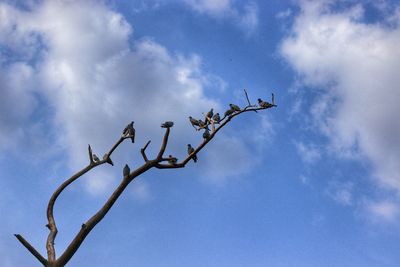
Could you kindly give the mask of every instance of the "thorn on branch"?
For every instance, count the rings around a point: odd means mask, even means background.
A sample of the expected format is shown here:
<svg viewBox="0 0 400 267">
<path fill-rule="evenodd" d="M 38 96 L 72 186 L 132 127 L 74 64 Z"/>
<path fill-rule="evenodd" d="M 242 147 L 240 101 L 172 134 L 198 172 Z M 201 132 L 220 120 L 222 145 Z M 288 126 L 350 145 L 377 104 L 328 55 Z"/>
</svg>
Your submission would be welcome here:
<svg viewBox="0 0 400 267">
<path fill-rule="evenodd" d="M 107 161 L 105 162 L 107 163 L 113 166 L 114 166 L 114 164 L 109 155 L 107 154 L 106 153 L 103 157 L 103 160 Z"/>
</svg>

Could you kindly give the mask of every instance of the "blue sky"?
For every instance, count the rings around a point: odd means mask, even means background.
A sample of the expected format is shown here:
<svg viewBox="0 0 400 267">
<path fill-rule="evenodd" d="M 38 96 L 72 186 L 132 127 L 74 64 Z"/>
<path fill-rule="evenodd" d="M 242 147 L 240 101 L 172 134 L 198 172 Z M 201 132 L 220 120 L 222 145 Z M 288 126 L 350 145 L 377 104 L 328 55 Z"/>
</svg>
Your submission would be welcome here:
<svg viewBox="0 0 400 267">
<path fill-rule="evenodd" d="M 269 100 L 271 93 L 275 92 L 278 108 L 242 116 L 234 120 L 198 155 L 199 161 L 179 170 L 151 170 L 133 182 L 104 219 L 92 232 L 70 262 L 70 266 L 231 266 L 343 266 L 394 267 L 400 265 L 400 123 L 398 119 L 400 92 L 400 4 L 396 1 L 359 1 L 353 0 L 325 1 L 136 0 L 132 1 L 0 1 L 0 262 L 0 266 L 35 266 L 39 264 L 18 242 L 12 234 L 20 233 L 44 255 L 47 233 L 45 211 L 49 197 L 60 183 L 87 164 L 87 143 L 91 145 L 96 154 L 103 155 L 116 140 L 127 123 L 135 120 L 137 142 L 123 143 L 113 157 L 116 166 L 103 166 L 82 177 L 62 194 L 54 209 L 59 231 L 55 244 L 59 256 L 85 221 L 100 208 L 120 180 L 123 166 L 127 163 L 133 168 L 141 165 L 140 148 L 150 139 L 149 155 L 156 153 L 163 134 L 160 123 L 167 120 L 175 121 L 167 152 L 181 158 L 186 156 L 186 143 L 198 144 L 202 138 L 188 123 L 187 116 L 200 117 L 212 107 L 223 113 L 229 103 L 246 104 L 242 89 L 246 88 L 253 102 L 259 97 Z"/>
</svg>

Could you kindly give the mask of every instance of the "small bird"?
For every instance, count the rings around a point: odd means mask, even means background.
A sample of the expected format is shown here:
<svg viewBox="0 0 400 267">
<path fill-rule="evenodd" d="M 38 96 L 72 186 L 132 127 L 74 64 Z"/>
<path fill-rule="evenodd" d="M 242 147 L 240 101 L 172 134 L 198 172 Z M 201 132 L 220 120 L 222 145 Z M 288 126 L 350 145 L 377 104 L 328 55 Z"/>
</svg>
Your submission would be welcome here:
<svg viewBox="0 0 400 267">
<path fill-rule="evenodd" d="M 169 121 L 167 121 L 162 124 L 161 125 L 162 128 L 168 128 L 173 127 L 174 123 L 175 122 Z"/>
<path fill-rule="evenodd" d="M 177 158 L 176 157 L 172 157 L 172 155 L 169 155 L 168 157 L 168 161 L 171 165 L 175 165 L 177 162 Z"/>
<path fill-rule="evenodd" d="M 211 110 L 206 114 L 205 121 L 206 122 L 212 119 L 213 115 L 214 115 L 213 110 L 213 108 L 211 108 Z"/>
<path fill-rule="evenodd" d="M 241 109 L 239 108 L 240 107 L 234 104 L 229 104 L 230 107 L 232 111 L 237 112 L 241 111 Z"/>
<path fill-rule="evenodd" d="M 101 160 L 96 156 L 98 155 L 94 154 L 92 155 L 93 159 L 94 162 L 98 162 Z"/>
<path fill-rule="evenodd" d="M 210 138 L 210 133 L 208 129 L 205 129 L 204 134 L 203 132 L 203 137 L 206 141 L 207 140 Z"/>
<path fill-rule="evenodd" d="M 219 113 L 216 113 L 212 118 L 212 119 L 214 123 L 219 124 L 221 120 L 220 117 Z"/>
<path fill-rule="evenodd" d="M 225 117 L 231 115 L 234 111 L 232 109 L 228 109 L 224 114 Z"/>
<path fill-rule="evenodd" d="M 201 128 L 203 128 L 207 126 L 206 122 L 204 122 L 200 119 L 199 121 L 198 119 L 199 125 L 197 125 Z"/>
<path fill-rule="evenodd" d="M 193 147 L 192 148 L 191 144 L 188 144 L 187 146 L 188 154 L 190 155 L 195 151 Z M 197 162 L 197 156 L 195 153 L 192 157 L 193 161 L 196 162 Z"/>
<path fill-rule="evenodd" d="M 133 143 L 134 143 L 135 135 L 135 130 L 133 126 L 134 122 L 133 120 L 132 122 L 127 125 L 123 131 L 123 136 L 126 137 L 130 137 L 132 142 Z"/>
<path fill-rule="evenodd" d="M 260 98 L 258 98 L 258 103 L 260 107 L 265 108 L 269 108 L 273 106 L 274 105 L 269 103 L 265 101 L 264 101 Z"/>
<path fill-rule="evenodd" d="M 130 172 L 130 168 L 129 168 L 128 164 L 126 164 L 123 169 L 123 176 L 125 177 L 129 176 Z"/>
<path fill-rule="evenodd" d="M 189 116 L 190 123 L 191 123 L 193 127 L 195 126 L 199 126 L 199 120 L 192 118 L 194 117 Z"/>
</svg>

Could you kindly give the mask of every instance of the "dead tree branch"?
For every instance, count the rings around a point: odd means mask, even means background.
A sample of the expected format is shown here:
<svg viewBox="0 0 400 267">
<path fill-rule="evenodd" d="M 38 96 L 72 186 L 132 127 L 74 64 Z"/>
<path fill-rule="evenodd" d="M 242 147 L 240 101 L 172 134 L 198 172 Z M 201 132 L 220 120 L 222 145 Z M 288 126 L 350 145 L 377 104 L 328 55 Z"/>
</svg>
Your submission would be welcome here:
<svg viewBox="0 0 400 267">
<path fill-rule="evenodd" d="M 242 109 L 235 105 L 231 104 L 224 117 L 216 122 L 213 119 L 206 119 L 204 125 L 199 125 L 198 129 L 192 124 L 196 131 L 204 129 L 203 140 L 188 156 L 179 163 L 174 156 L 164 157 L 170 133 L 170 129 L 173 125 L 173 122 L 164 123 L 162 127 L 166 129 L 159 151 L 154 159 L 149 159 L 146 154 L 146 150 L 151 141 L 148 141 L 140 151 L 144 161 L 142 165 L 123 177 L 120 183 L 102 207 L 80 227 L 79 231 L 72 240 L 60 257 L 56 257 L 54 242 L 58 232 L 54 215 L 54 208 L 56 201 L 62 192 L 75 181 L 94 168 L 105 163 L 113 164 L 111 157 L 113 153 L 124 140 L 129 138 L 134 142 L 135 131 L 133 127 L 133 122 L 125 128 L 123 134 L 104 156 L 102 160 L 98 159 L 93 153 L 91 146 L 88 146 L 89 164 L 66 180 L 55 190 L 50 199 L 47 208 L 47 214 L 49 234 L 46 242 L 47 260 L 30 244 L 19 234 L 14 235 L 45 267 L 61 267 L 68 263 L 69 261 L 79 248 L 87 236 L 96 225 L 101 221 L 111 208 L 125 189 L 134 179 L 152 168 L 165 169 L 183 168 L 192 159 L 212 140 L 219 131 L 235 117 L 245 112 L 261 110 L 277 106 L 275 104 L 255 106 L 251 104 L 246 90 L 244 90 L 248 105 Z M 208 125 L 213 129 L 209 133 Z M 215 122 L 220 126 L 215 128 Z"/>
</svg>

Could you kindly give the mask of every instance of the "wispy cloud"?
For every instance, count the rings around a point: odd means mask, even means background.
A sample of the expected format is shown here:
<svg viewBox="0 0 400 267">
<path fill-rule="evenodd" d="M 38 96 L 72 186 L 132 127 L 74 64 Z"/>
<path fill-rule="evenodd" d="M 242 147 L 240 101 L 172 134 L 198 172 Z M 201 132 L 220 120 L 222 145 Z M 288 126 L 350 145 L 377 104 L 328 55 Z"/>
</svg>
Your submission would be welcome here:
<svg viewBox="0 0 400 267">
<path fill-rule="evenodd" d="M 310 112 L 312 120 L 319 131 L 329 139 L 329 151 L 338 157 L 358 159 L 366 157 L 372 165 L 374 178 L 378 185 L 400 191 L 400 126 L 400 122 L 394 114 L 398 114 L 400 109 L 396 99 L 400 99 L 399 83 L 400 55 L 397 45 L 400 41 L 400 28 L 398 24 L 373 24 L 364 22 L 364 12 L 362 4 L 354 5 L 344 11 L 334 10 L 331 5 L 332 1 L 302 1 L 300 13 L 294 22 L 291 33 L 283 42 L 281 48 L 282 55 L 298 73 L 305 85 L 316 93 L 316 101 L 311 106 Z M 386 210 L 392 210 L 388 205 L 373 209 L 377 215 L 381 209 L 383 217 Z M 385 11 L 385 17 L 399 16 L 396 12 Z M 306 150 L 298 145 L 300 151 Z"/>
<path fill-rule="evenodd" d="M 32 139 L 32 117 L 36 115 L 47 123 L 41 125 L 40 131 L 53 136 L 59 147 L 69 155 L 71 168 L 76 169 L 87 163 L 87 144 L 91 144 L 96 154 L 101 157 L 128 122 L 134 119 L 137 130 L 137 143 L 142 144 L 149 140 L 160 140 L 162 131 L 159 127 L 160 123 L 167 120 L 173 120 L 175 124 L 169 146 L 171 153 L 181 155 L 186 153 L 185 144 L 190 142 L 194 145 L 201 141 L 201 134 L 194 133 L 188 122 L 187 116 L 199 116 L 213 107 L 217 110 L 222 110 L 220 103 L 214 99 L 207 97 L 204 92 L 205 87 L 223 90 L 226 84 L 219 76 L 202 72 L 200 56 L 172 53 L 160 44 L 148 37 L 132 41 L 133 28 L 122 15 L 112 10 L 103 3 L 92 1 L 78 2 L 46 1 L 32 6 L 30 10 L 22 10 L 4 3 L 0 4 L 0 9 L 5 18 L 0 25 L 0 40 L 5 47 L 13 47 L 17 52 L 24 47 L 28 39 L 34 53 L 2 65 L 5 71 L 0 73 L 1 86 L 5 88 L 5 93 L 1 99 L 1 114 L 10 114 L 0 117 L 2 124 L 0 131 L 0 148 L 13 143 L 11 139 Z M 238 168 L 240 173 L 250 166 L 244 159 L 250 152 L 250 147 L 242 141 L 239 135 L 232 134 L 226 146 L 232 148 L 231 141 L 239 149 L 237 153 L 239 160 L 234 157 L 229 160 L 224 159 L 225 151 L 219 148 L 212 153 L 216 158 L 212 161 L 208 160 L 208 170 L 218 173 L 222 166 L 226 169 Z M 102 172 L 100 180 L 90 176 L 86 183 L 90 193 L 95 194 L 104 192 L 116 177 L 120 177 L 119 165 L 114 171 Z M 125 158 L 131 158 L 131 151 L 126 147 L 122 147 L 120 152 L 115 155 L 115 161 Z M 52 110 L 45 119 L 39 115 L 46 109 Z M 36 104 L 37 95 L 45 105 Z M 219 82 L 214 85 L 210 80 Z"/>
<path fill-rule="evenodd" d="M 313 144 L 307 145 L 301 142 L 295 141 L 294 143 L 296 147 L 297 151 L 303 162 L 310 164 L 317 162 L 321 157 L 321 153 L 319 149 Z"/>
<path fill-rule="evenodd" d="M 250 33 L 256 29 L 258 25 L 258 7 L 254 2 L 250 2 L 244 5 L 237 4 L 230 0 L 182 0 L 185 4 L 194 10 L 202 14 L 205 14 L 218 19 L 227 19 L 231 20 L 240 28 L 244 31 Z"/>
</svg>

